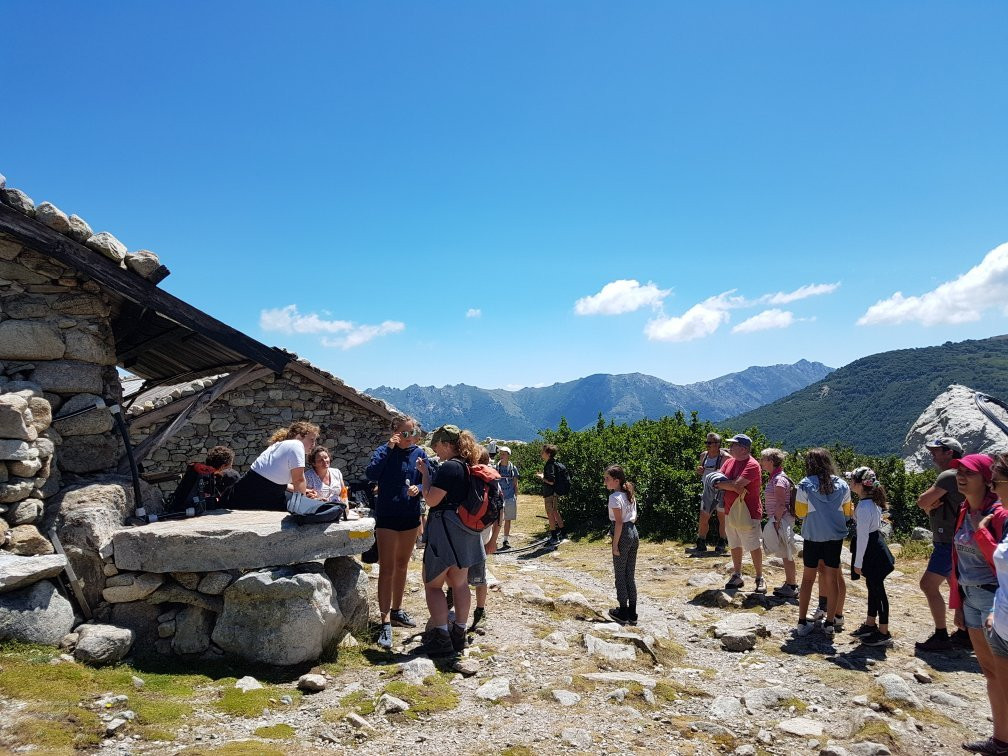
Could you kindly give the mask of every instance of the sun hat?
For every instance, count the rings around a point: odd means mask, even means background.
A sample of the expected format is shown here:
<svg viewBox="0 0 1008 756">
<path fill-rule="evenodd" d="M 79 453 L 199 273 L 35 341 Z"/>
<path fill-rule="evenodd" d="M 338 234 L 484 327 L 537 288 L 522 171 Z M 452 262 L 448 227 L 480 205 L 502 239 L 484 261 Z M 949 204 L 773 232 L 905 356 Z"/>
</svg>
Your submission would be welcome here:
<svg viewBox="0 0 1008 756">
<path fill-rule="evenodd" d="M 972 472 L 981 474 L 988 484 L 992 479 L 993 458 L 985 454 L 970 454 L 958 459 L 951 460 L 952 466 L 956 468 L 963 468 Z"/>
<path fill-rule="evenodd" d="M 510 454 L 511 453 L 511 449 L 507 446 L 503 445 L 499 445 L 501 446 L 498 446 L 498 453 L 506 453 Z"/>
</svg>

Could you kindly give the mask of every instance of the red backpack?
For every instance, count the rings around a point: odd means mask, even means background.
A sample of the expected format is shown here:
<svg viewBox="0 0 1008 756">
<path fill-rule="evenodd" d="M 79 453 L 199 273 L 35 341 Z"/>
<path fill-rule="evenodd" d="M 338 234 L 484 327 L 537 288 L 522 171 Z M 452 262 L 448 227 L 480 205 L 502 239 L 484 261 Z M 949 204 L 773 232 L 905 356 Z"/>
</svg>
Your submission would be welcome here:
<svg viewBox="0 0 1008 756">
<path fill-rule="evenodd" d="M 467 481 L 466 498 L 458 504 L 457 513 L 462 524 L 469 529 L 478 533 L 493 525 L 499 519 L 503 506 L 503 495 L 498 481 L 501 476 L 493 466 L 480 464 L 470 466 L 466 464 Z"/>
</svg>

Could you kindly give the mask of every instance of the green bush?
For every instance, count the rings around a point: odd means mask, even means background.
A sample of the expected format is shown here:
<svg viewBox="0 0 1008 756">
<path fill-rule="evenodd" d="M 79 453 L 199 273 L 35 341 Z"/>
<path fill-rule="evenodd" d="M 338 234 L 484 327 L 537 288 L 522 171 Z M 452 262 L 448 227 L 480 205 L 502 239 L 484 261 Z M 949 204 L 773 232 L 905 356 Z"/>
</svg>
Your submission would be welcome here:
<svg viewBox="0 0 1008 756">
<path fill-rule="evenodd" d="M 521 470 L 520 491 L 527 494 L 541 494 L 541 484 L 533 475 L 542 470 L 541 449 L 546 442 L 558 445 L 557 460 L 566 465 L 571 477 L 571 493 L 561 498 L 560 507 L 568 529 L 583 534 L 608 528 L 606 504 L 608 494 L 603 483 L 603 472 L 609 464 L 621 464 L 637 490 L 640 532 L 646 537 L 688 540 L 695 538 L 701 483 L 694 470 L 708 432 L 715 431 L 728 439 L 737 431 L 717 428 L 709 422 L 701 423 L 694 412 L 688 421 L 682 413 L 656 420 L 644 419 L 629 425 L 605 421 L 601 414 L 594 428 L 574 432 L 563 418 L 555 430 L 542 430 L 540 440 L 513 448 L 512 460 Z M 865 464 L 876 470 L 890 497 L 890 518 L 898 535 L 906 534 L 916 525 L 927 525 L 927 518 L 916 506 L 917 496 L 933 484 L 935 472 L 907 473 L 898 457 L 876 457 L 860 454 L 848 447 L 831 448 L 840 472 Z M 797 483 L 804 475 L 803 451 L 792 451 L 785 463 L 785 471 Z M 753 440 L 753 455 L 771 444 L 755 427 L 744 430 Z"/>
</svg>

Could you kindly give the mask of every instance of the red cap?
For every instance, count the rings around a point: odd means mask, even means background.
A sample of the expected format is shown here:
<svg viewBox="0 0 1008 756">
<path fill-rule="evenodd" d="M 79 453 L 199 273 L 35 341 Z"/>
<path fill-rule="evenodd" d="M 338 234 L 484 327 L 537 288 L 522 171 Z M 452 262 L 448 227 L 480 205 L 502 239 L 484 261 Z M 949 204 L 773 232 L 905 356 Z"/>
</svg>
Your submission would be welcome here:
<svg viewBox="0 0 1008 756">
<path fill-rule="evenodd" d="M 958 459 L 951 460 L 952 466 L 956 468 L 964 468 L 975 473 L 980 473 L 983 477 L 985 481 L 989 483 L 992 479 L 993 458 L 985 454 L 970 454 Z"/>
</svg>

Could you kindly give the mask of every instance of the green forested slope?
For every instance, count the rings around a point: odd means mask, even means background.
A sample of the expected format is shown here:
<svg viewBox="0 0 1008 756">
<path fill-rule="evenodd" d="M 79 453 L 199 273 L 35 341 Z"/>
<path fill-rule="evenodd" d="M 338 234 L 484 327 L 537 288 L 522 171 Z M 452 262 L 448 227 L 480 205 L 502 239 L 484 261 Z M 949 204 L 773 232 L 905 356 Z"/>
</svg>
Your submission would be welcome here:
<svg viewBox="0 0 1008 756">
<path fill-rule="evenodd" d="M 772 403 L 723 421 L 724 426 L 739 429 L 755 426 L 769 438 L 782 441 L 792 448 L 834 444 L 849 445 L 866 454 L 899 454 L 910 426 L 933 400 L 951 384 L 956 383 L 1002 398 L 1008 398 L 1008 335 L 989 339 L 949 342 L 940 346 L 891 351 L 865 357 L 836 370 L 823 379 Z"/>
</svg>

